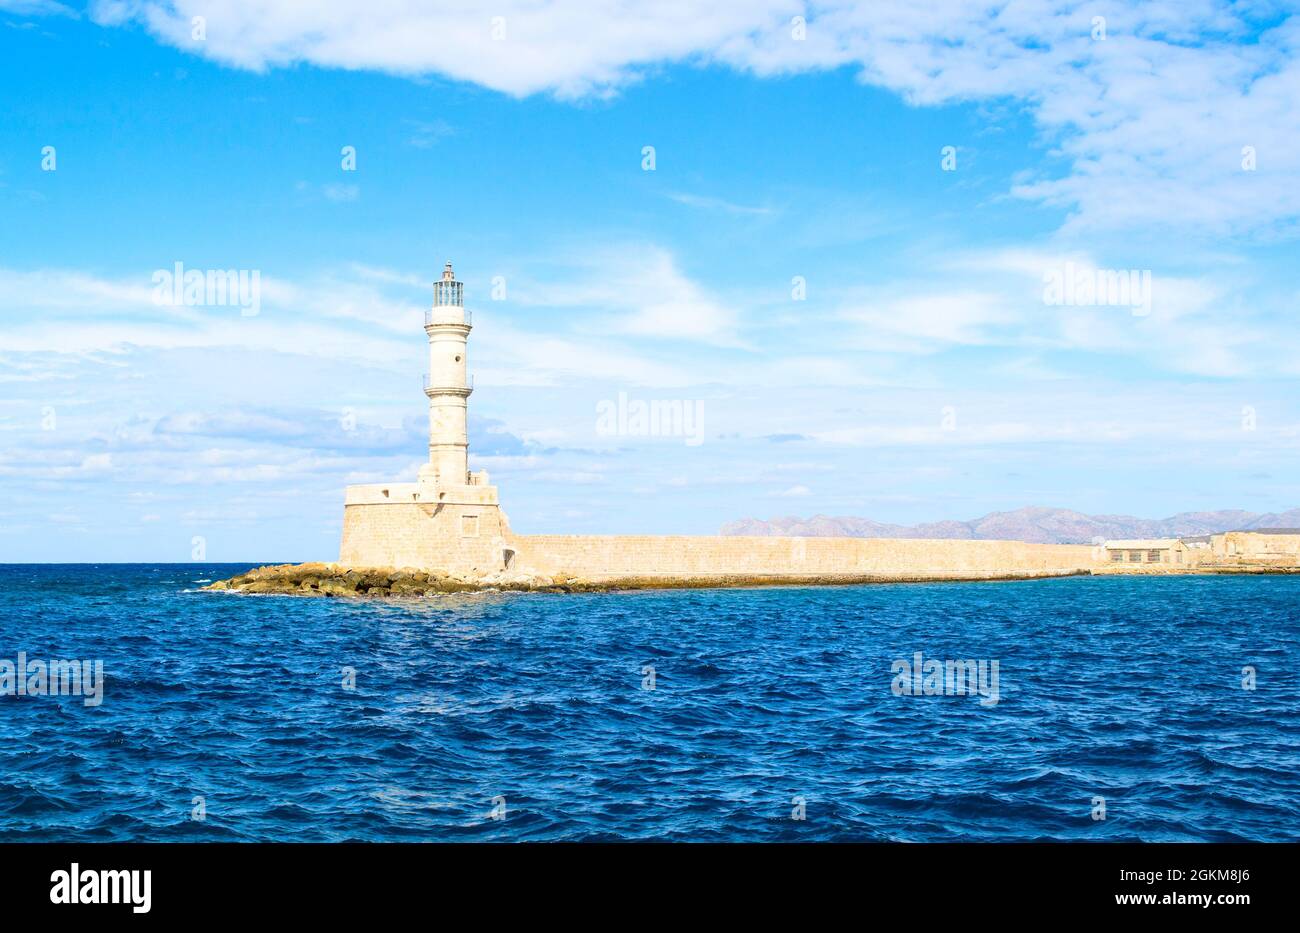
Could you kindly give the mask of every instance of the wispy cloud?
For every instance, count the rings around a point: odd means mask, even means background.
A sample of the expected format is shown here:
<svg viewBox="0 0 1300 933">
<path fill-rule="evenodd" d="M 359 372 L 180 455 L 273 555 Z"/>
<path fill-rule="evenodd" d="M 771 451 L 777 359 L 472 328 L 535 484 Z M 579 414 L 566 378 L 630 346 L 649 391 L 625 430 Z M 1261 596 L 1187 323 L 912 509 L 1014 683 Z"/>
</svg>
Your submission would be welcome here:
<svg viewBox="0 0 1300 933">
<path fill-rule="evenodd" d="M 360 195 L 360 187 L 354 184 L 330 183 L 322 186 L 321 190 L 326 199 L 335 202 L 349 202 L 356 201 Z"/>
<path fill-rule="evenodd" d="M 440 119 L 430 120 L 416 120 L 412 119 L 406 121 L 411 127 L 411 135 L 408 141 L 411 146 L 423 149 L 431 148 L 443 139 L 455 135 L 455 129 L 445 121 Z"/>
<path fill-rule="evenodd" d="M 741 333 L 743 321 L 739 311 L 682 271 L 671 251 L 646 243 L 631 243 L 592 249 L 577 249 L 552 259 L 541 280 L 528 277 L 513 290 L 514 300 L 531 307 L 586 309 L 598 315 L 598 331 L 671 342 L 691 342 L 717 346 L 738 347 L 747 345 Z"/>
<path fill-rule="evenodd" d="M 679 193 L 671 193 L 667 196 L 672 200 L 683 205 L 703 210 L 720 212 L 728 214 L 751 216 L 767 216 L 774 213 L 773 208 L 762 206 L 749 206 L 735 203 L 716 197 Z"/>
<path fill-rule="evenodd" d="M 0 0 L 0 11 L 11 13 L 18 15 L 37 16 L 55 15 L 75 18 L 79 16 L 78 12 L 67 6 L 54 0 Z"/>
</svg>

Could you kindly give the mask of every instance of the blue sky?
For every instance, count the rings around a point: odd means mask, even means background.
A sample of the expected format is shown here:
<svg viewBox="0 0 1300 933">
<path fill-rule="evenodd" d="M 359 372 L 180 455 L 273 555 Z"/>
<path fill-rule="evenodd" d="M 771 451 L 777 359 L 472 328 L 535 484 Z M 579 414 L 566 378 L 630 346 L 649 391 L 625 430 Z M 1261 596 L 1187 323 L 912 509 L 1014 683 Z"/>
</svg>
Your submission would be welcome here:
<svg viewBox="0 0 1300 933">
<path fill-rule="evenodd" d="M 85 8 L 30 0 L 0 2 L 0 560 L 188 560 L 199 536 L 210 560 L 304 560 L 336 557 L 345 483 L 413 478 L 424 455 L 426 345 L 419 317 L 444 260 L 454 260 L 472 311 L 471 466 L 490 470 L 516 532 L 710 533 L 733 518 L 828 513 L 914 523 L 1036 504 L 1153 517 L 1199 509 L 1282 510 L 1300 505 L 1296 226 L 1300 211 L 1300 15 L 1291 4 L 816 3 L 626 4 L 498 4 L 500 25 L 471 3 L 284 4 L 94 3 Z M 262 286 L 256 316 L 228 306 L 159 306 L 151 277 L 179 261 L 188 269 L 257 270 Z M 1045 281 L 1063 269 L 1150 271 L 1150 308 L 1044 301 Z M 700 439 L 599 432 L 597 407 L 620 397 L 695 405 L 704 418 Z M 342 147 L 355 147 L 356 171 L 342 170 Z"/>
</svg>

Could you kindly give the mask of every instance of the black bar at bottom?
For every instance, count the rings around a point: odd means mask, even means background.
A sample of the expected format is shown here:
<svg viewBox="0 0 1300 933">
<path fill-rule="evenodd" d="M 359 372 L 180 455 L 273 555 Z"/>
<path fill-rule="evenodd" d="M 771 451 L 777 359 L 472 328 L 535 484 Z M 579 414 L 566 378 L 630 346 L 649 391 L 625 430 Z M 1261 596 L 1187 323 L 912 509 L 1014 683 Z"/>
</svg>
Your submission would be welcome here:
<svg viewBox="0 0 1300 933">
<path fill-rule="evenodd" d="M 482 911 L 493 918 L 514 913 L 610 916 L 611 908 L 666 920 L 659 910 L 688 898 L 712 912 L 841 906 L 866 916 L 895 908 L 949 922 L 1030 906 L 1082 914 L 1135 912 L 1146 917 L 1195 911 L 1228 922 L 1255 908 L 1280 910 L 1293 901 L 1291 876 L 1298 848 L 1290 844 L 922 844 L 721 845 L 491 844 L 66 844 L 20 843 L 0 846 L 0 895 L 6 918 L 34 913 L 89 921 L 114 915 L 122 919 L 320 919 L 373 918 L 375 909 Z M 121 903 L 83 903 L 114 897 Z"/>
</svg>

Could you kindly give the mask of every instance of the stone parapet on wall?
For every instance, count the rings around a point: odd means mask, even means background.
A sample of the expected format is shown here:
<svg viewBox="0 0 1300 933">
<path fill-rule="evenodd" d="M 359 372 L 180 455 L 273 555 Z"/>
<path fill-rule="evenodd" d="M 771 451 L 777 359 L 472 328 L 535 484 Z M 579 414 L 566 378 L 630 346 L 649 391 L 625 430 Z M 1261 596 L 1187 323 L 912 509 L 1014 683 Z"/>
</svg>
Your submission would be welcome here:
<svg viewBox="0 0 1300 933">
<path fill-rule="evenodd" d="M 350 485 L 345 488 L 345 505 L 380 505 L 417 502 L 430 503 L 499 505 L 497 487 L 479 484 L 465 485 L 440 485 L 421 483 L 389 483 L 381 484 Z"/>
<path fill-rule="evenodd" d="M 808 577 L 844 576 L 952 579 L 1031 575 L 1059 575 L 1088 572 L 1096 563 L 1096 549 L 1089 545 L 1056 545 L 1006 541 L 743 536 L 513 536 L 510 542 L 519 553 L 512 567 L 523 572 L 545 575 L 564 574 L 595 581 L 631 577 L 675 576 L 697 578 L 713 576 Z"/>
</svg>

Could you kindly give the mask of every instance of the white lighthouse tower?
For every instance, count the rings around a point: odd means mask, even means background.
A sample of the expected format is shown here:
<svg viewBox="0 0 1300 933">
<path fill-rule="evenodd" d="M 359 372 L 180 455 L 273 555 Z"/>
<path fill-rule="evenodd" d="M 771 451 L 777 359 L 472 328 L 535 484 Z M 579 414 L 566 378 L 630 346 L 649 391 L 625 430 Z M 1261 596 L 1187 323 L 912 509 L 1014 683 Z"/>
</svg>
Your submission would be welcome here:
<svg viewBox="0 0 1300 933">
<path fill-rule="evenodd" d="M 472 327 L 472 316 L 464 307 L 462 282 L 456 281 L 450 260 L 443 270 L 442 279 L 434 284 L 433 304 L 425 314 L 425 329 L 429 342 L 429 369 L 425 376 L 424 391 L 429 400 L 429 461 L 419 470 L 420 483 L 441 486 L 462 486 L 474 483 L 468 474 L 467 401 L 472 391 L 472 381 L 467 374 L 467 339 Z"/>
<path fill-rule="evenodd" d="M 429 370 L 425 375 L 424 390 L 429 406 L 428 461 L 419 468 L 417 481 L 354 485 L 346 487 L 340 562 L 356 567 L 434 568 L 452 573 L 491 574 L 510 568 L 514 553 L 508 521 L 500 509 L 497 489 L 491 485 L 486 471 L 468 471 L 467 402 L 473 387 L 468 374 L 466 348 L 473 321 L 464 306 L 463 288 L 448 262 L 434 288 L 433 304 L 426 312 L 424 327 L 429 344 Z"/>
</svg>

